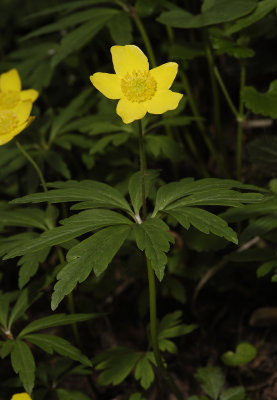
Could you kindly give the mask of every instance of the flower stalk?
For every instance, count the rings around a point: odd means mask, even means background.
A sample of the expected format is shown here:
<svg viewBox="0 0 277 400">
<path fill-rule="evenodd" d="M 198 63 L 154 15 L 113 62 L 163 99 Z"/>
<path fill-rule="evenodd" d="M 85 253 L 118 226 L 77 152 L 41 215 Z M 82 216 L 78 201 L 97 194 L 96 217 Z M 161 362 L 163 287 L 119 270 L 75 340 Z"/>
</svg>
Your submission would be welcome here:
<svg viewBox="0 0 277 400">
<path fill-rule="evenodd" d="M 156 361 L 159 374 L 162 376 L 173 394 L 175 395 L 178 400 L 183 400 L 183 396 L 174 382 L 164 365 L 161 353 L 159 348 L 157 328 L 157 311 L 156 290 L 155 275 L 150 261 L 146 256 L 147 270 L 148 275 L 149 297 L 150 328 L 150 333 L 151 339 L 154 355 Z M 139 143 L 140 163 L 141 181 L 142 203 L 143 221 L 147 218 L 146 200 L 145 191 L 145 185 L 146 161 L 145 150 L 143 136 L 143 132 L 141 120 L 139 120 Z"/>
</svg>

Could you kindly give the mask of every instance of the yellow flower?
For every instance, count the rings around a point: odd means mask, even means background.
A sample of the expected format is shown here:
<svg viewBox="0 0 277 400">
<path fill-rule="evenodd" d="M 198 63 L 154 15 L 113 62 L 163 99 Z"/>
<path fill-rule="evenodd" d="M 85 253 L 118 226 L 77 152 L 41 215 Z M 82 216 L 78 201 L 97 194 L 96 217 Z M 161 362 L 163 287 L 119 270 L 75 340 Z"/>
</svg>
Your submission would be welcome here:
<svg viewBox="0 0 277 400">
<path fill-rule="evenodd" d="M 90 78 L 92 84 L 103 94 L 110 99 L 119 99 L 116 110 L 117 114 L 122 118 L 123 122 L 127 124 L 144 117 L 147 112 L 154 114 L 161 114 L 169 110 L 176 109 L 183 95 L 169 90 L 176 76 L 178 68 L 178 64 L 174 62 L 169 62 L 150 70 L 148 60 L 144 53 L 136 46 L 131 45 L 124 46 L 113 46 L 111 49 L 112 59 L 115 71 L 115 74 L 101 73 L 102 72 L 94 73 Z"/>
<path fill-rule="evenodd" d="M 32 400 L 30 396 L 25 392 L 23 393 L 14 394 L 11 399 L 12 400 Z"/>
<path fill-rule="evenodd" d="M 21 90 L 21 81 L 18 73 L 16 69 L 11 69 L 11 70 L 0 75 L 0 145 L 5 144 L 11 140 L 24 129 L 33 121 L 34 117 L 30 117 L 33 102 L 37 99 L 39 93 L 35 89 Z"/>
<path fill-rule="evenodd" d="M 5 144 L 11 140 L 24 129 L 33 121 L 34 117 L 30 117 L 32 106 L 32 100 L 26 100 L 24 101 L 20 101 L 17 106 L 11 109 L 0 109 L 0 145 Z"/>
<path fill-rule="evenodd" d="M 20 101 L 29 100 L 33 103 L 37 98 L 39 93 L 33 89 L 25 90 L 21 90 L 21 81 L 18 73 L 16 69 L 12 69 L 8 72 L 0 74 L 0 110 L 9 110 L 14 109 L 18 105 Z"/>
</svg>

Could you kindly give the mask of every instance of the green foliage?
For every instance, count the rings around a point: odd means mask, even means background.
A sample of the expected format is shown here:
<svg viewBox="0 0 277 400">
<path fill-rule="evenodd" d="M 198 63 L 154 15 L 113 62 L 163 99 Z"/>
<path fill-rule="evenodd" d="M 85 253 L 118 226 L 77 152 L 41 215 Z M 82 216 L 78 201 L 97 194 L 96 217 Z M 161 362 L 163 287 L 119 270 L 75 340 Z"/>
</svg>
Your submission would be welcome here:
<svg viewBox="0 0 277 400">
<path fill-rule="evenodd" d="M 251 361 L 256 357 L 257 353 L 257 351 L 255 347 L 249 343 L 243 342 L 238 345 L 235 352 L 231 351 L 228 351 L 224 353 L 221 357 L 221 358 L 224 363 L 225 364 L 229 366 L 237 366 L 246 364 Z"/>
<path fill-rule="evenodd" d="M 197 370 L 198 394 L 186 393 L 190 400 L 247 400 L 247 394 L 240 382 L 249 384 L 260 380 L 260 369 L 248 364 L 256 357 L 257 349 L 245 341 L 221 356 L 224 364 L 239 369 L 240 380 L 233 369 L 214 366 L 200 367 L 207 354 L 196 328 L 207 334 L 207 345 L 212 331 L 213 358 L 217 356 L 224 333 L 224 342 L 234 343 L 237 339 L 238 318 L 249 304 L 255 304 L 261 312 L 274 300 L 274 284 L 277 280 L 276 200 L 277 144 L 275 135 L 276 103 L 276 16 L 277 0 L 243 0 L 167 1 L 61 0 L 56 4 L 42 1 L 3 0 L 0 5 L 1 73 L 13 68 L 19 71 L 23 90 L 33 88 L 40 92 L 32 111 L 35 121 L 11 142 L 0 147 L 0 309 L 1 397 L 10 398 L 14 392 L 29 392 L 33 400 L 88 400 L 91 396 L 135 400 L 145 400 L 151 397 L 170 397 L 170 374 L 177 381 L 191 380 L 190 369 L 175 362 L 177 351 L 179 361 L 190 360 Z M 149 58 L 150 67 L 178 60 L 178 72 L 171 90 L 184 94 L 179 107 L 164 114 L 147 114 L 140 124 L 124 124 L 116 113 L 116 101 L 110 101 L 91 86 L 89 76 L 96 72 L 113 73 L 110 50 L 112 45 L 137 44 Z M 141 155 L 136 141 L 141 127 L 148 168 L 144 173 L 145 194 L 139 169 Z M 159 279 L 155 281 L 157 309 L 147 286 L 146 261 Z M 41 170 L 49 190 L 44 193 L 37 171 L 15 144 L 16 139 Z M 234 299 L 221 327 L 221 311 L 229 298 Z M 257 335 L 270 348 L 270 338 L 261 328 Z M 192 349 L 187 339 L 173 340 L 194 331 Z M 158 343 L 152 341 L 156 311 Z M 240 321 L 243 336 L 247 341 L 249 329 Z M 50 297 L 52 310 L 60 306 L 62 312 L 49 315 Z M 0 83 L 0 115 L 3 107 L 2 88 Z M 183 323 L 180 302 L 189 323 Z M 147 216 L 142 208 L 145 195 Z M 157 348 L 163 353 L 158 363 Z M 151 308 L 151 325 L 149 320 L 147 307 Z M 258 396 L 267 395 L 263 387 Z M 198 296 L 204 284 L 208 288 Z M 213 328 L 207 330 L 205 320 Z M 90 354 L 98 354 L 92 362 Z"/>
<path fill-rule="evenodd" d="M 133 226 L 135 236 L 137 245 L 140 250 L 145 251 L 146 257 L 150 260 L 151 266 L 154 270 L 157 276 L 160 281 L 163 279 L 165 266 L 167 262 L 167 258 L 165 254 L 169 251 L 170 243 L 174 243 L 174 238 L 169 232 L 169 228 L 166 223 L 159 219 L 151 218 L 139 224 Z"/>
<path fill-rule="evenodd" d="M 184 10 L 173 10 L 162 13 L 158 20 L 160 22 L 176 28 L 198 28 L 234 20 L 248 14 L 256 8 L 257 4 L 257 0 L 234 0 L 230 2 L 226 0 L 206 0 L 202 7 L 201 14 L 195 16 Z"/>
<path fill-rule="evenodd" d="M 167 351 L 171 353 L 177 353 L 177 348 L 173 341 L 168 339 L 171 339 L 177 337 L 188 334 L 196 329 L 199 326 L 195 324 L 186 325 L 181 323 L 182 311 L 176 311 L 170 314 L 166 314 L 158 324 L 158 336 L 159 346 L 162 351 Z"/>
<path fill-rule="evenodd" d="M 277 114 L 276 110 L 277 104 L 277 82 L 276 80 L 271 83 L 267 92 L 263 93 L 258 92 L 255 88 L 248 86 L 245 87 L 242 92 L 242 97 L 247 107 L 254 113 L 272 117 L 273 118 L 277 118 Z"/>
<path fill-rule="evenodd" d="M 100 385 L 107 385 L 111 384 L 116 385 L 122 382 L 131 372 L 140 358 L 140 354 L 131 349 L 126 348 L 122 347 L 114 347 L 96 356 L 93 360 L 96 370 L 104 371 L 99 375 L 98 381 Z"/>
<path fill-rule="evenodd" d="M 25 342 L 20 340 L 13 341 L 13 344 L 11 350 L 11 360 L 14 371 L 19 374 L 20 379 L 27 393 L 31 394 L 34 386 L 35 376 L 35 364 L 33 356 L 31 350 Z"/>
<path fill-rule="evenodd" d="M 105 228 L 91 236 L 72 248 L 70 250 L 67 254 L 67 265 L 61 270 L 57 276 L 58 281 L 55 286 L 51 304 L 52 310 L 55 310 L 64 296 L 70 293 L 78 282 L 81 283 L 86 279 L 92 270 L 93 270 L 96 276 L 102 273 L 108 266 L 119 249 L 130 233 L 130 228 L 127 224 Z"/>
<path fill-rule="evenodd" d="M 219 367 L 214 367 L 211 366 L 207 367 L 199 368 L 196 373 L 195 376 L 200 383 L 201 386 L 204 391 L 214 400 L 218 399 L 219 394 L 222 387 L 224 383 L 224 375 L 223 373 Z"/>
</svg>

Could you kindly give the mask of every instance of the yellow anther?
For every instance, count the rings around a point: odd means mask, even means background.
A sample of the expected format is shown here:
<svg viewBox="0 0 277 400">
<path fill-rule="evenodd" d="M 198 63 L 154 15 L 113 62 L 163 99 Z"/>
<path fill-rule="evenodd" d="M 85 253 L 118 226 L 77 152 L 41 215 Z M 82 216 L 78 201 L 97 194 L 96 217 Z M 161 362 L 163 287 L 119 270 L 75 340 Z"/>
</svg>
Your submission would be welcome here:
<svg viewBox="0 0 277 400">
<path fill-rule="evenodd" d="M 0 92 L 0 108 L 3 109 L 11 109 L 15 107 L 18 103 L 20 100 L 20 93 L 15 91 L 9 91 L 5 92 Z"/>
<path fill-rule="evenodd" d="M 157 85 L 155 80 L 148 71 L 135 70 L 131 73 L 127 73 L 121 81 L 121 87 L 122 91 L 125 96 L 129 101 L 134 102 L 140 103 L 151 99 L 154 95 L 156 91 Z"/>
<path fill-rule="evenodd" d="M 0 112 L 0 135 L 4 135 L 9 133 L 13 131 L 17 126 L 18 124 L 18 120 L 15 113 L 11 111 L 7 110 L 3 111 L 2 109 Z"/>
</svg>

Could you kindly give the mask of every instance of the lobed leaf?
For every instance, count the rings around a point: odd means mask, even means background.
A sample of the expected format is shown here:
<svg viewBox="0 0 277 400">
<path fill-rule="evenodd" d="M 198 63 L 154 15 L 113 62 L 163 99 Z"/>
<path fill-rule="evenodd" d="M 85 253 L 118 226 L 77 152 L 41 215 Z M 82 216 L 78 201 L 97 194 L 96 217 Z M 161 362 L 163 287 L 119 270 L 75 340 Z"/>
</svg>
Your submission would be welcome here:
<svg viewBox="0 0 277 400">
<path fill-rule="evenodd" d="M 65 295 L 69 294 L 77 284 L 83 282 L 93 270 L 96 276 L 100 275 L 107 267 L 130 233 L 131 228 L 127 225 L 118 225 L 105 228 L 91 236 L 69 250 L 67 257 L 68 264 L 63 268 L 57 276 L 58 281 L 55 286 L 51 304 L 52 310 L 55 310 Z"/>
<path fill-rule="evenodd" d="M 226 34 L 229 35 L 240 31 L 252 25 L 257 22 L 263 18 L 275 8 L 277 8 L 277 0 L 262 0 L 264 1 L 259 1 L 256 8 L 255 8 L 254 12 L 249 15 L 238 20 L 232 25 L 225 30 Z"/>
<path fill-rule="evenodd" d="M 90 232 L 109 226 L 114 225 L 131 224 L 132 222 L 127 218 L 120 214 L 110 210 L 94 209 L 96 210 L 86 210 L 61 221 L 64 225 L 45 232 L 37 238 L 24 243 L 22 246 L 18 246 L 10 251 L 5 257 L 6 259 L 27 253 L 34 253 L 48 247 L 66 242 L 86 233 Z"/>
<path fill-rule="evenodd" d="M 224 383 L 224 376 L 222 371 L 219 367 L 209 366 L 208 367 L 198 368 L 196 373 L 195 376 L 200 383 L 201 386 L 205 393 L 207 393 L 213 400 L 217 400 L 219 395 L 219 393 Z"/>
<path fill-rule="evenodd" d="M 85 321 L 99 317 L 99 314 L 92 313 L 90 314 L 71 314 L 69 315 L 62 313 L 57 314 L 41 318 L 31 322 L 19 333 L 18 337 L 23 337 L 26 335 L 39 330 L 46 329 L 51 327 L 67 325 Z"/>
<path fill-rule="evenodd" d="M 11 358 L 12 366 L 15 372 L 15 373 L 19 374 L 19 377 L 27 393 L 31 394 L 34 386 L 35 378 L 35 362 L 32 353 L 30 349 L 26 343 L 20 340 L 15 340 L 11 352 Z"/>
<path fill-rule="evenodd" d="M 141 172 L 139 171 L 132 175 L 129 181 L 128 188 L 132 205 L 133 205 L 134 211 L 136 215 L 139 215 L 140 210 L 142 206 L 142 181 Z M 145 198 L 147 198 L 153 186 L 159 175 L 159 171 L 157 170 L 147 170 L 145 173 L 144 179 L 145 187 Z"/>
<path fill-rule="evenodd" d="M 95 370 L 104 370 L 100 375 L 97 382 L 101 385 L 117 385 L 123 381 L 130 373 L 135 366 L 139 359 L 140 359 L 141 355 L 133 350 L 123 347 L 116 347 L 108 350 L 102 353 L 95 357 L 93 361 L 95 366 Z"/>
<path fill-rule="evenodd" d="M 202 6 L 201 14 L 195 15 L 192 14 L 187 11 L 180 9 L 163 12 L 157 20 L 162 23 L 177 28 L 198 28 L 218 24 L 235 20 L 248 14 L 256 8 L 257 4 L 257 0 L 232 0 L 231 2 L 228 0 L 206 0 Z"/>
<path fill-rule="evenodd" d="M 47 185 L 56 189 L 50 190 L 46 193 L 40 193 L 32 194 L 13 200 L 12 203 L 26 203 L 31 202 L 36 203 L 45 202 L 49 202 L 53 203 L 60 202 L 89 201 L 91 202 L 91 208 L 117 208 L 122 209 L 128 212 L 132 210 L 126 200 L 118 190 L 104 183 L 91 180 L 86 180 L 77 182 L 79 181 L 56 182 Z"/>
<path fill-rule="evenodd" d="M 29 341 L 39 347 L 43 350 L 51 354 L 54 352 L 54 351 L 63 356 L 68 357 L 73 360 L 78 361 L 86 366 L 91 367 L 92 365 L 91 361 L 87 357 L 81 353 L 79 349 L 72 345 L 66 340 L 60 337 L 53 335 L 44 334 L 38 333 L 40 334 L 33 334 L 25 335 L 25 339 Z"/>
<path fill-rule="evenodd" d="M 171 210 L 165 210 L 165 212 L 177 220 L 185 229 L 189 229 L 190 225 L 193 225 L 195 228 L 204 233 L 209 234 L 210 232 L 220 237 L 223 237 L 228 240 L 236 244 L 238 243 L 237 236 L 235 232 L 228 225 L 223 219 L 205 210 L 198 208 L 189 207 L 177 208 L 177 207 Z"/>
<path fill-rule="evenodd" d="M 156 275 L 160 281 L 163 279 L 165 266 L 167 262 L 167 258 L 165 254 L 169 251 L 170 247 L 170 243 L 174 243 L 174 238 L 169 232 L 169 228 L 166 223 L 159 219 L 152 218 L 147 220 L 142 223 L 133 226 L 135 237 L 137 245 L 140 250 L 145 251 L 146 257 L 150 260 L 151 266 L 155 272 Z"/>
<path fill-rule="evenodd" d="M 261 93 L 257 91 L 254 87 L 246 86 L 242 89 L 242 98 L 245 104 L 250 110 L 256 114 L 259 114 L 271 117 L 275 119 L 277 118 L 277 80 L 270 83 L 269 90 L 265 93 Z"/>
</svg>

